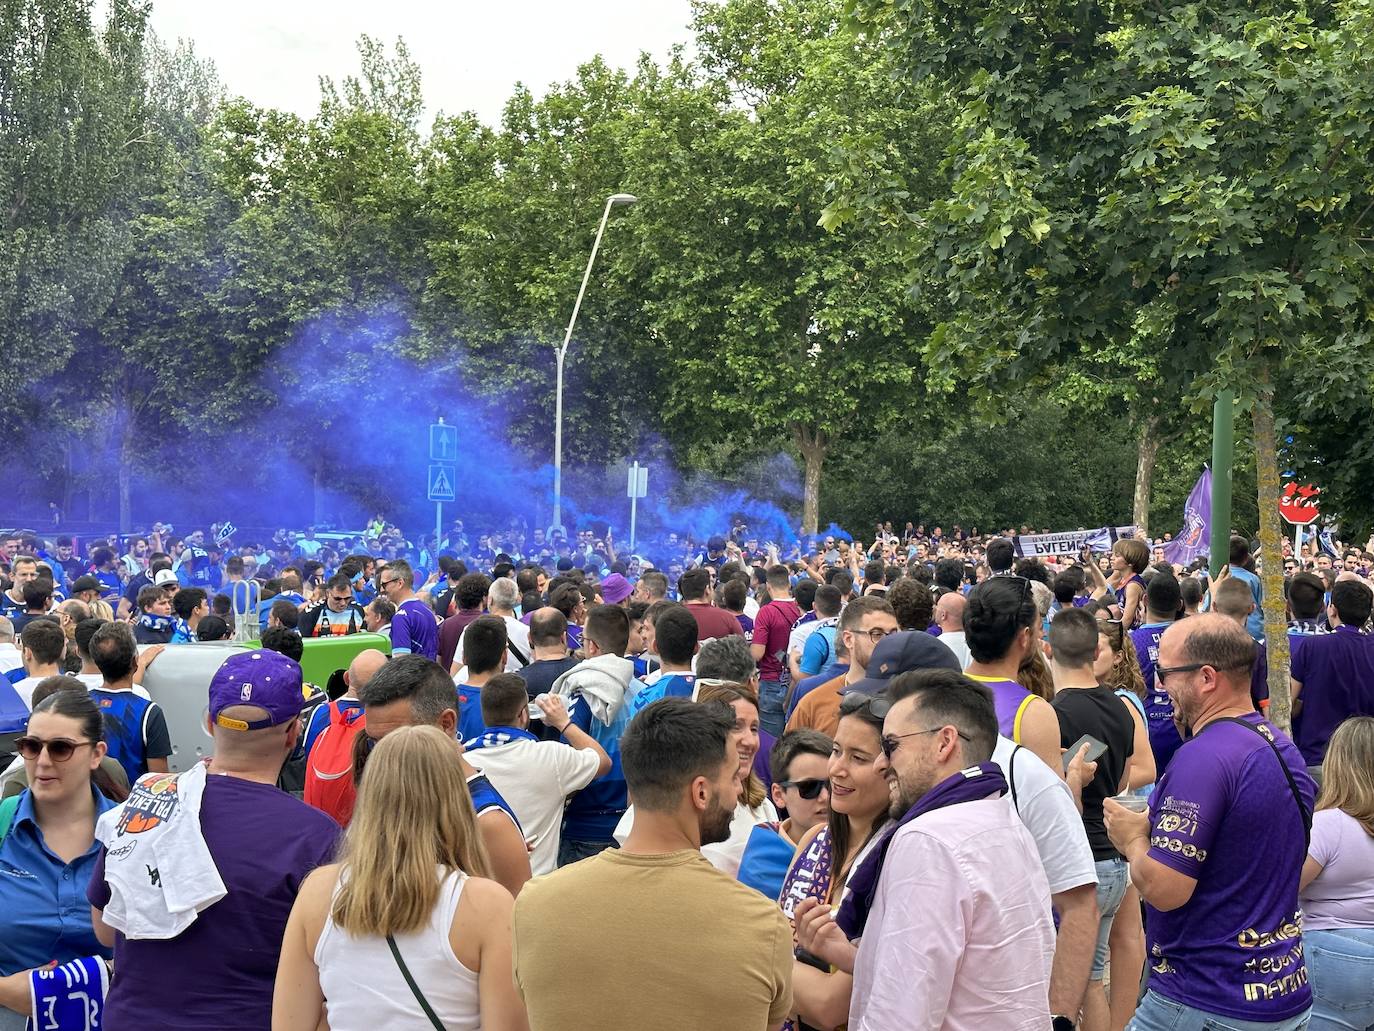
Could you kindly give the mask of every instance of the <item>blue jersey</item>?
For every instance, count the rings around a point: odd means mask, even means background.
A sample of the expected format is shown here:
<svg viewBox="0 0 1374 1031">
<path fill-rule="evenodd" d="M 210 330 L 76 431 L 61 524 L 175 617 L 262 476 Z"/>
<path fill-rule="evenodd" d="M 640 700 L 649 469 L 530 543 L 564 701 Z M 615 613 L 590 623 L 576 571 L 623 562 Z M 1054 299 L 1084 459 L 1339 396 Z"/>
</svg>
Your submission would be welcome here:
<svg viewBox="0 0 1374 1031">
<path fill-rule="evenodd" d="M 480 737 L 486 729 L 481 709 L 481 692 L 480 687 L 465 684 L 457 686 L 457 694 L 459 706 L 459 725 L 458 736 L 460 740 L 467 741 Z"/>
<path fill-rule="evenodd" d="M 116 571 L 103 571 L 97 569 L 92 574 L 102 585 L 101 599 L 116 603 L 124 588 Z"/>
<path fill-rule="evenodd" d="M 694 692 L 695 676 L 690 673 L 666 673 L 652 684 L 639 691 L 634 697 L 631 704 L 633 711 L 632 716 L 654 701 L 669 697 L 682 697 L 691 698 Z"/>
<path fill-rule="evenodd" d="M 499 810 L 507 814 L 523 836 L 523 830 L 513 810 L 484 774 L 479 772 L 468 778 L 466 782 L 468 786 L 476 816 L 480 817 L 487 812 Z"/>
<path fill-rule="evenodd" d="M 628 805 L 628 791 L 621 762 L 620 739 L 630 720 L 630 705 L 621 705 L 609 725 L 596 718 L 582 694 L 577 694 L 569 708 L 570 720 L 600 744 L 611 759 L 610 770 L 573 795 L 565 811 L 563 834 L 564 839 L 612 842 L 614 830 Z"/>
<path fill-rule="evenodd" d="M 148 770 L 148 759 L 164 759 L 171 754 L 170 736 L 161 706 L 129 690 L 110 690 L 95 687 L 88 692 L 101 712 L 104 723 L 104 736 L 110 756 L 120 763 L 125 770 L 131 785 Z"/>
</svg>

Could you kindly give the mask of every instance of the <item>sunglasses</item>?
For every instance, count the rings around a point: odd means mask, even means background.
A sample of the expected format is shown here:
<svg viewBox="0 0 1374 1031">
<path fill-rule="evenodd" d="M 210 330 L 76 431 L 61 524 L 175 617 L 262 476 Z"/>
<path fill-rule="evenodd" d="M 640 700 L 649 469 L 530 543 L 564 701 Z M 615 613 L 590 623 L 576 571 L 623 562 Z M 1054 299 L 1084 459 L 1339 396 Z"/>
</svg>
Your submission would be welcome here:
<svg viewBox="0 0 1374 1031">
<path fill-rule="evenodd" d="M 780 786 L 785 790 L 790 789 L 796 789 L 800 797 L 805 800 L 815 800 L 820 794 L 822 790 L 829 791 L 830 783 L 828 779 L 820 778 L 808 778 L 799 780 L 780 782 Z"/>
<path fill-rule="evenodd" d="M 45 740 L 27 735 L 16 740 L 15 745 L 17 751 L 23 759 L 31 761 L 38 759 L 45 747 L 51 760 L 55 762 L 64 762 L 70 759 L 77 748 L 88 745 L 94 747 L 95 741 L 72 741 L 68 739 L 59 739 Z"/>
<path fill-rule="evenodd" d="M 867 709 L 870 716 L 876 720 L 882 720 L 890 710 L 892 703 L 887 699 L 883 697 L 858 693 L 842 695 L 839 712 L 841 716 L 852 715 L 862 710 Z"/>
<path fill-rule="evenodd" d="M 951 725 L 946 725 L 900 735 L 883 735 L 880 739 L 880 747 L 885 758 L 890 762 L 902 739 L 914 736 L 920 736 L 937 733 Z M 971 737 L 955 728 L 958 737 L 966 741 L 971 741 Z"/>
</svg>

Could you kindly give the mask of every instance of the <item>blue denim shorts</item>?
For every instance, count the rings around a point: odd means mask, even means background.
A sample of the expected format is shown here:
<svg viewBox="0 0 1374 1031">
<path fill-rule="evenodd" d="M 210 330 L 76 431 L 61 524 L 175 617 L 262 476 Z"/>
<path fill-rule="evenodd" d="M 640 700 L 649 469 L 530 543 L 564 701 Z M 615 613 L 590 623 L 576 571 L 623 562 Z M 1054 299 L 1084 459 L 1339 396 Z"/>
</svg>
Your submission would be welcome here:
<svg viewBox="0 0 1374 1031">
<path fill-rule="evenodd" d="M 1100 981 L 1104 979 L 1108 956 L 1111 925 L 1124 897 L 1128 884 L 1128 866 L 1124 858 L 1119 857 L 1095 862 L 1097 878 L 1097 904 L 1100 915 L 1090 977 L 1090 981 Z"/>
</svg>

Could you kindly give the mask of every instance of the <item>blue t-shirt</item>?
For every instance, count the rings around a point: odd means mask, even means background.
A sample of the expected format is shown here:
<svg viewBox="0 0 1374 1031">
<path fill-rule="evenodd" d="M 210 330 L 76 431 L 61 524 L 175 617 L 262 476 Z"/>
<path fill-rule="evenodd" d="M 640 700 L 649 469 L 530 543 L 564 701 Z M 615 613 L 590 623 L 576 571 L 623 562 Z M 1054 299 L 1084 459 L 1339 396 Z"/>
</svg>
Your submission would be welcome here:
<svg viewBox="0 0 1374 1031">
<path fill-rule="evenodd" d="M 468 778 L 466 782 L 472 799 L 475 815 L 479 817 L 485 813 L 497 809 L 507 814 L 523 836 L 523 830 L 517 816 L 504 798 L 495 788 L 484 774 L 479 772 Z"/>
<path fill-rule="evenodd" d="M 390 632 L 393 655 L 414 653 L 422 655 L 431 660 L 436 660 L 438 651 L 438 638 L 437 623 L 432 609 L 417 598 L 410 598 L 400 604 L 391 623 Z"/>
<path fill-rule="evenodd" d="M 96 570 L 92 574 L 102 585 L 102 591 L 101 596 L 102 600 L 113 601 L 120 597 L 123 586 L 117 572 Z M 131 600 L 131 604 L 136 604 L 136 598 Z"/>
<path fill-rule="evenodd" d="M 692 697 L 696 677 L 690 673 L 666 673 L 652 684 L 640 690 L 634 697 L 630 706 L 636 714 L 652 702 L 668 697 Z"/>
<path fill-rule="evenodd" d="M 113 578 L 114 582 L 113 590 L 117 596 L 122 588 L 122 598 L 129 602 L 130 606 L 137 609 L 137 596 L 142 589 L 147 586 L 153 586 L 153 577 L 149 572 L 143 571 L 130 578 L 127 586 L 120 587 L 117 574 L 95 571 L 93 575 L 111 590 L 111 586 L 106 577 Z"/>
<path fill-rule="evenodd" d="M 609 726 L 594 717 L 585 699 L 579 694 L 574 696 L 569 712 L 571 721 L 600 744 L 611 759 L 610 770 L 573 795 L 565 811 L 562 835 L 565 840 L 598 841 L 613 841 L 613 832 L 628 805 L 628 791 L 621 762 L 620 739 L 630 720 L 629 705 L 622 705 Z"/>
<path fill-rule="evenodd" d="M 147 759 L 164 759 L 171 754 L 170 738 L 164 714 L 160 706 L 130 690 L 110 690 L 92 687 L 89 694 L 100 710 L 104 721 L 104 736 L 110 756 L 120 763 L 125 770 L 131 785 L 140 776 L 148 772 Z"/>
<path fill-rule="evenodd" d="M 98 840 L 72 862 L 64 863 L 48 849 L 36 821 L 29 791 L 22 794 L 9 831 L 0 847 L 0 961 L 0 976 L 6 976 L 56 960 L 59 964 L 88 955 L 112 956 L 111 951 L 100 945 L 93 932 L 86 890 L 103 847 Z M 115 806 L 92 786 L 96 817 Z"/>
<path fill-rule="evenodd" d="M 481 687 L 465 684 L 457 686 L 459 721 L 458 738 L 464 742 L 481 736 L 485 732 L 486 728 L 481 709 Z"/>
<path fill-rule="evenodd" d="M 833 661 L 836 655 L 835 640 L 837 629 L 836 621 L 827 620 L 825 624 L 813 631 L 806 639 L 799 665 L 800 671 L 807 676 L 814 676 Z"/>
<path fill-rule="evenodd" d="M 1249 587 L 1254 601 L 1255 609 L 1247 616 L 1246 629 L 1256 641 L 1263 639 L 1263 616 L 1261 611 L 1262 597 L 1262 588 L 1261 583 L 1257 575 L 1245 569 L 1232 566 L 1230 570 L 1231 576 L 1246 583 Z"/>
<path fill-rule="evenodd" d="M 22 600 L 16 602 L 7 592 L 0 592 L 0 615 L 13 620 L 17 616 L 23 614 L 26 609 L 26 602 Z M 16 633 L 23 628 L 18 626 Z"/>
</svg>

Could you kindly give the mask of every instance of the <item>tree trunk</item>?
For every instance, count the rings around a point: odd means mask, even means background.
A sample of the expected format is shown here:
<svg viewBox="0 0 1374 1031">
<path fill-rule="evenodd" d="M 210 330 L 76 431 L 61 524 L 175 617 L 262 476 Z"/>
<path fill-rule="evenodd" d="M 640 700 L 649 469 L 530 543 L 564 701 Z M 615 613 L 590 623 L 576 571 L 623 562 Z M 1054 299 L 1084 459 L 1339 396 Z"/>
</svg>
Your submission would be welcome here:
<svg viewBox="0 0 1374 1031">
<path fill-rule="evenodd" d="M 118 474 L 118 527 L 121 535 L 129 534 L 131 527 L 131 484 L 133 463 L 132 442 L 126 426 L 121 433 Z"/>
<path fill-rule="evenodd" d="M 1138 457 L 1133 505 L 1133 521 L 1141 538 L 1149 540 L 1148 527 L 1153 476 L 1160 445 L 1158 434 L 1159 418 L 1158 414 L 1150 414 L 1141 426 L 1137 446 Z"/>
<path fill-rule="evenodd" d="M 64 519 L 69 520 L 73 517 L 73 504 L 74 500 L 72 446 L 70 441 L 66 441 L 62 446 L 63 454 L 63 481 L 60 506 Z"/>
<path fill-rule="evenodd" d="M 313 470 L 312 481 L 312 523 L 317 525 L 324 523 L 323 513 L 324 503 L 322 482 L 323 476 L 322 466 L 323 459 L 317 457 Z"/>
<path fill-rule="evenodd" d="M 121 411 L 115 416 L 115 438 L 120 446 L 120 500 L 120 533 L 128 533 L 133 525 L 133 447 L 133 420 L 127 412 Z"/>
<path fill-rule="evenodd" d="M 794 425 L 794 439 L 804 461 L 804 488 L 801 533 L 814 534 L 818 532 L 820 478 L 825 457 L 831 442 L 829 436 L 821 429 Z"/>
<path fill-rule="evenodd" d="M 1273 409 L 1273 391 L 1270 373 L 1266 368 L 1260 381 L 1252 414 L 1257 481 L 1257 498 L 1260 520 L 1260 543 L 1263 566 L 1261 581 L 1263 595 L 1264 632 L 1267 651 L 1269 698 L 1268 719 L 1287 734 L 1291 731 L 1290 654 L 1287 632 L 1282 559 L 1283 534 L 1278 508 L 1280 492 L 1280 483 Z"/>
</svg>

